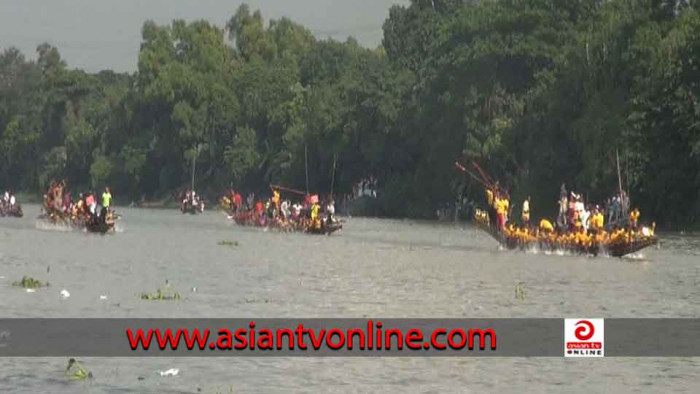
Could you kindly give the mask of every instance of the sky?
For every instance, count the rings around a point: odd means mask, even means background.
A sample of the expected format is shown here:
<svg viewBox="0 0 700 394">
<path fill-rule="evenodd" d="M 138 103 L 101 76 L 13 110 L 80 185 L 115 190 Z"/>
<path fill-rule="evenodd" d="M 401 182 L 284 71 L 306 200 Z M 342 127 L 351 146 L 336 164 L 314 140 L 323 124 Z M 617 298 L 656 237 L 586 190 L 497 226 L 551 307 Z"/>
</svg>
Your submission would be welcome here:
<svg viewBox="0 0 700 394">
<path fill-rule="evenodd" d="M 78 68 L 93 72 L 105 69 L 110 69 L 121 72 L 131 72 L 136 70 L 139 47 L 141 40 L 140 33 L 143 22 L 150 19 L 159 24 L 169 24 L 174 19 L 184 19 L 188 21 L 204 19 L 222 27 L 235 12 L 243 0 L 0 0 L 0 50 L 13 46 L 19 48 L 26 57 L 34 59 L 36 47 L 45 41 L 56 47 L 71 68 Z M 349 36 L 353 36 L 363 45 L 374 48 L 381 43 L 383 23 L 392 4 L 407 5 L 411 0 L 246 0 L 252 10 L 260 9 L 266 21 L 286 16 L 310 29 L 317 38 L 332 38 L 344 41 Z"/>
</svg>

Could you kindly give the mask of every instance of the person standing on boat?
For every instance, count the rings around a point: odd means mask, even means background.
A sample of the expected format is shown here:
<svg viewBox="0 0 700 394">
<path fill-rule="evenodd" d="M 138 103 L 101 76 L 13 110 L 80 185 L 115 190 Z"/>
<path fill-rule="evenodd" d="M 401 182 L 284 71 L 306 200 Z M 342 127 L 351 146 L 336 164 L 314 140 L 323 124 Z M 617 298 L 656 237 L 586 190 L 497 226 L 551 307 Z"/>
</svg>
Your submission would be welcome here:
<svg viewBox="0 0 700 394">
<path fill-rule="evenodd" d="M 489 221 L 489 226 L 493 226 L 497 225 L 497 217 L 496 213 L 497 209 L 497 206 L 494 194 L 494 191 L 490 188 L 486 188 L 487 209 Z"/>
<path fill-rule="evenodd" d="M 636 230 L 638 226 L 638 222 L 640 214 L 639 210 L 635 208 L 631 213 L 630 211 L 630 227 L 635 230 Z"/>
<path fill-rule="evenodd" d="M 90 215 L 95 215 L 95 210 L 97 203 L 93 192 L 89 192 L 89 193 L 86 199 L 86 202 Z"/>
<path fill-rule="evenodd" d="M 509 199 L 506 191 L 503 196 L 504 208 L 504 225 L 508 223 L 511 211 L 511 209 L 509 203 Z"/>
<path fill-rule="evenodd" d="M 557 227 L 561 229 L 566 228 L 568 224 L 567 217 L 568 200 L 567 198 L 568 194 L 564 182 L 560 189 L 559 210 L 559 214 L 557 220 Z"/>
<path fill-rule="evenodd" d="M 326 207 L 327 221 L 329 223 L 333 223 L 334 221 L 335 210 L 334 201 L 331 197 Z"/>
<path fill-rule="evenodd" d="M 623 217 L 627 215 L 630 211 L 630 202 L 629 197 L 626 192 L 623 189 L 621 192 L 620 205 L 621 209 L 621 213 Z"/>
<path fill-rule="evenodd" d="M 71 203 L 71 193 L 70 189 L 67 189 L 64 194 L 62 198 L 62 211 L 65 212 L 69 212 L 70 207 Z"/>
<path fill-rule="evenodd" d="M 272 216 L 278 216 L 280 212 L 280 194 L 278 189 L 273 189 L 272 204 L 273 202 L 274 211 L 274 215 Z"/>
<path fill-rule="evenodd" d="M 320 216 L 320 210 L 321 208 L 318 202 L 319 201 L 314 201 L 311 207 L 311 222 L 314 229 L 320 229 L 321 225 Z"/>
<path fill-rule="evenodd" d="M 289 201 L 287 200 L 285 200 L 281 202 L 281 206 L 280 211 L 282 218 L 286 221 L 288 220 L 289 216 Z"/>
<path fill-rule="evenodd" d="M 528 228 L 530 224 L 530 211 L 529 202 L 530 198 L 528 195 L 528 198 L 523 202 L 522 215 L 522 221 L 523 227 Z"/>
<path fill-rule="evenodd" d="M 507 213 L 506 200 L 502 197 L 501 193 L 498 193 L 495 198 L 496 211 L 497 217 L 497 223 L 499 231 L 503 231 L 505 227 L 506 221 L 506 211 Z"/>
<path fill-rule="evenodd" d="M 111 194 L 109 187 L 105 187 L 105 190 L 102 195 L 102 205 L 105 209 L 109 210 L 111 206 L 112 195 Z"/>
<path fill-rule="evenodd" d="M 262 202 L 263 201 L 257 201 L 255 204 L 255 213 L 257 218 L 261 218 L 263 216 L 264 206 Z"/>
<path fill-rule="evenodd" d="M 619 196 L 614 196 L 612 202 L 612 213 L 611 217 L 609 221 L 611 223 L 617 222 L 619 219 L 620 205 L 620 201 Z"/>
<path fill-rule="evenodd" d="M 596 234 L 604 229 L 604 216 L 600 209 L 600 207 L 596 206 L 590 222 L 590 226 L 592 230 L 593 233 Z"/>
<path fill-rule="evenodd" d="M 249 193 L 246 200 L 248 210 L 252 209 L 254 207 L 255 199 L 255 194 L 253 193 Z"/>
<path fill-rule="evenodd" d="M 242 196 L 238 193 L 234 193 L 233 200 L 233 206 L 234 212 L 238 212 L 241 208 L 242 204 Z"/>
</svg>

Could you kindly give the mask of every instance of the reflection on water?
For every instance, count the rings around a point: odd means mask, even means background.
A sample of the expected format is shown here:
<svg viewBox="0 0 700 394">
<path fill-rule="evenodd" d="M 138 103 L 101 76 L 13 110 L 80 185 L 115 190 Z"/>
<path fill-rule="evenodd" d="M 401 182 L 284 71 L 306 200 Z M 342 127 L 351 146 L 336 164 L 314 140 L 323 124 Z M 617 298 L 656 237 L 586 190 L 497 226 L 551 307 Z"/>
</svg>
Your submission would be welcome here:
<svg viewBox="0 0 700 394">
<path fill-rule="evenodd" d="M 348 219 L 342 234 L 328 237 L 278 233 L 234 226 L 220 211 L 197 216 L 181 215 L 179 211 L 122 209 L 121 233 L 100 236 L 79 231 L 53 231 L 36 227 L 37 206 L 27 206 L 24 219 L 0 218 L 0 310 L 4 317 L 481 317 L 697 317 L 700 313 L 700 236 L 661 235 L 661 248 L 652 247 L 628 258 L 595 258 L 548 253 L 502 251 L 490 237 L 470 227 L 403 220 Z M 88 359 L 83 362 L 96 376 L 91 382 L 65 382 L 62 375 L 65 359 L 0 359 L 0 387 L 19 392 L 198 392 L 225 392 L 326 391 L 332 388 L 342 391 L 463 391 L 465 387 L 488 392 L 553 392 L 650 390 L 657 392 L 694 390 L 693 382 L 698 382 L 697 359 L 604 359 L 582 365 L 562 359 L 212 359 Z M 167 280 L 184 298 L 178 302 L 142 302 L 138 294 L 155 290 Z M 10 286 L 24 275 L 51 282 L 52 286 L 30 294 Z M 161 377 L 155 372 L 172 368 L 181 369 L 177 377 Z M 521 300 L 512 295 L 518 283 L 527 295 Z M 72 296 L 62 301 L 58 291 L 66 288 Z M 217 245 L 220 241 L 237 241 L 238 247 Z"/>
</svg>

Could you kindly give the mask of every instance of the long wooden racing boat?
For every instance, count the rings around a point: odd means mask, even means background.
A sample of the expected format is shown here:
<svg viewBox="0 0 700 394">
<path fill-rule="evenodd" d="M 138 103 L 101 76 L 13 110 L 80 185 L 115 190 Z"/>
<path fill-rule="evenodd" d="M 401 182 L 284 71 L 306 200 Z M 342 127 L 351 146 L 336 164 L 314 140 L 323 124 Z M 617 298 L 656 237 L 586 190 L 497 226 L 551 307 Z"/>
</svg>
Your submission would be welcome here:
<svg viewBox="0 0 700 394">
<path fill-rule="evenodd" d="M 39 215 L 38 219 L 54 225 L 61 225 L 68 226 L 74 229 L 85 230 L 92 233 L 99 233 L 104 234 L 115 230 L 115 223 L 119 216 L 115 215 L 111 212 L 108 212 L 104 218 L 98 216 L 88 217 L 74 217 L 69 214 L 57 211 L 56 211 Z"/>
<path fill-rule="evenodd" d="M 289 220 L 285 221 L 277 219 L 270 219 L 265 215 L 257 215 L 252 211 L 243 211 L 235 213 L 227 211 L 228 217 L 239 225 L 243 226 L 262 227 L 276 231 L 289 232 L 300 232 L 317 235 L 329 235 L 342 229 L 343 227 L 342 223 L 325 219 L 321 221 L 320 227 L 314 227 L 307 219 L 301 218 L 298 220 Z"/>
<path fill-rule="evenodd" d="M 534 250 L 550 252 L 559 252 L 588 255 L 605 255 L 615 257 L 622 257 L 626 255 L 635 253 L 647 247 L 658 243 L 658 237 L 654 235 L 654 227 L 642 227 L 637 230 L 626 228 L 618 228 L 610 232 L 602 231 L 597 234 L 588 234 L 569 232 L 565 233 L 541 232 L 537 229 L 533 230 L 517 228 L 511 225 L 502 230 L 490 224 L 486 211 L 476 210 L 474 220 L 476 226 L 487 233 L 501 244 L 505 248 L 513 250 Z"/>
</svg>

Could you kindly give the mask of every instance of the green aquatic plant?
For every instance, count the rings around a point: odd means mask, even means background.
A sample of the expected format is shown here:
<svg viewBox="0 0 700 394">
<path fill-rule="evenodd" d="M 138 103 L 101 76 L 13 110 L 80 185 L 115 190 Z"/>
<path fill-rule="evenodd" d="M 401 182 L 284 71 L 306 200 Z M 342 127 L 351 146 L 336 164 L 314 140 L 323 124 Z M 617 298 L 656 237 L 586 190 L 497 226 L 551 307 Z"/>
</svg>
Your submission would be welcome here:
<svg viewBox="0 0 700 394">
<path fill-rule="evenodd" d="M 226 240 L 218 242 L 218 245 L 223 246 L 239 246 L 239 245 L 238 241 L 227 241 Z"/>
<path fill-rule="evenodd" d="M 44 287 L 49 287 L 49 282 L 43 282 L 34 278 L 27 276 L 23 276 L 21 280 L 13 282 L 11 286 L 22 287 L 28 289 L 34 289 Z"/>
<path fill-rule="evenodd" d="M 525 299 L 525 292 L 522 285 L 523 285 L 522 281 L 521 283 L 517 284 L 515 288 L 515 298 L 521 301 L 524 301 Z"/>
<path fill-rule="evenodd" d="M 220 387 L 211 388 L 207 388 L 206 391 L 204 390 L 200 387 L 197 388 L 197 392 L 203 392 L 207 393 L 220 394 L 233 393 L 235 392 L 234 388 L 235 387 L 231 385 L 224 388 Z"/>
<path fill-rule="evenodd" d="M 80 363 L 73 358 L 70 358 L 67 365 L 65 373 L 68 378 L 72 380 L 84 380 L 93 377 L 92 373 L 81 365 Z"/>
<path fill-rule="evenodd" d="M 171 288 L 166 280 L 166 285 L 158 288 L 155 292 L 151 293 L 145 293 L 141 294 L 141 299 L 144 300 L 169 301 L 181 300 L 180 294 Z"/>
</svg>

